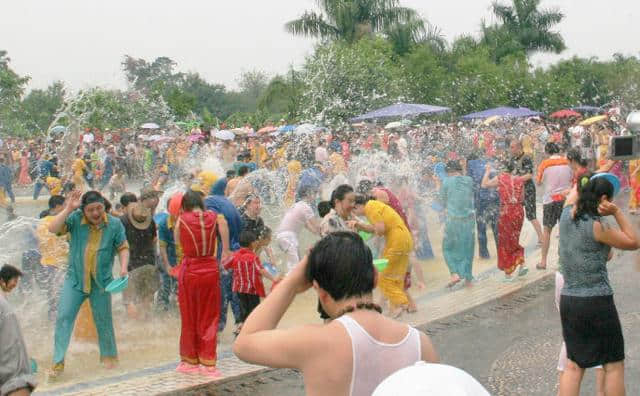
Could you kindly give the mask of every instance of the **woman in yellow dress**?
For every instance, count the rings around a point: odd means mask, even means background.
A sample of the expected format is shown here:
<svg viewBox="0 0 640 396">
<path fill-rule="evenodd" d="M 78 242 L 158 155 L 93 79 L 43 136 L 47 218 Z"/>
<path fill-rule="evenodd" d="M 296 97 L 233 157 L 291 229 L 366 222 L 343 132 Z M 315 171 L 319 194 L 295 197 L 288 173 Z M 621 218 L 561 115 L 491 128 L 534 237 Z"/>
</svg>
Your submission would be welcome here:
<svg viewBox="0 0 640 396">
<path fill-rule="evenodd" d="M 409 301 L 404 288 L 404 282 L 409 263 L 409 255 L 413 248 L 412 236 L 404 221 L 393 208 L 373 198 L 360 195 L 356 197 L 354 212 L 357 216 L 365 216 L 370 224 L 354 221 L 349 223 L 349 227 L 357 230 L 384 236 L 385 245 L 381 256 L 389 261 L 388 266 L 379 274 L 378 285 L 385 298 L 389 300 L 391 306 L 390 315 L 397 318 L 404 310 L 408 309 Z"/>
<path fill-rule="evenodd" d="M 81 191 L 85 191 L 85 185 L 84 172 L 87 166 L 82 158 L 80 152 L 77 159 L 75 159 L 72 165 L 73 176 L 72 180 L 75 186 L 75 189 Z"/>
<path fill-rule="evenodd" d="M 285 199 L 285 203 L 288 208 L 294 203 L 295 197 L 295 193 L 297 188 L 298 180 L 302 171 L 302 166 L 300 162 L 294 159 L 290 161 L 287 165 L 288 177 L 287 189 Z"/>
</svg>

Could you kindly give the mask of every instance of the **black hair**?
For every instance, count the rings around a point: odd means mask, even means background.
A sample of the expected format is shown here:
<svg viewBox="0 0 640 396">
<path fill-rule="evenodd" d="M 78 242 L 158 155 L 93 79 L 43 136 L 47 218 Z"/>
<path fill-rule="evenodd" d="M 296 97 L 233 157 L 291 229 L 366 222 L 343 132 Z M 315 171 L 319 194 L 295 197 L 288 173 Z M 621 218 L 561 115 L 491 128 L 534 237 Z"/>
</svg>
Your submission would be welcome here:
<svg viewBox="0 0 640 396">
<path fill-rule="evenodd" d="M 546 153 L 550 155 L 558 154 L 560 151 L 560 149 L 556 143 L 552 142 L 548 142 L 545 146 L 545 153 Z"/>
<path fill-rule="evenodd" d="M 232 169 L 231 170 L 227 170 L 226 174 L 226 178 L 229 179 L 233 178 L 236 174 L 236 171 Z"/>
<path fill-rule="evenodd" d="M 249 170 L 248 166 L 244 165 L 242 166 L 240 166 L 238 170 L 238 176 L 245 176 L 248 172 L 249 174 Z"/>
<path fill-rule="evenodd" d="M 109 213 L 111 211 L 112 207 L 112 206 L 111 202 L 107 199 L 105 198 L 104 200 L 105 212 Z"/>
<path fill-rule="evenodd" d="M 134 193 L 128 192 L 125 193 L 120 196 L 120 203 L 123 207 L 127 207 L 130 203 L 138 201 L 137 197 Z"/>
<path fill-rule="evenodd" d="M 258 237 L 255 232 L 254 232 L 250 230 L 244 230 L 240 232 L 238 240 L 241 247 L 247 248 L 251 246 L 250 245 L 258 240 Z"/>
<path fill-rule="evenodd" d="M 23 276 L 23 273 L 17 268 L 11 265 L 7 264 L 4 264 L 0 270 L 0 280 L 5 281 L 3 282 L 8 283 L 11 279 Z"/>
<path fill-rule="evenodd" d="M 589 181 L 582 185 L 582 181 L 587 176 L 585 175 L 578 180 L 578 201 L 576 205 L 576 210 L 574 218 L 574 221 L 583 220 L 589 217 L 592 218 L 599 218 L 598 207 L 599 206 L 601 197 L 606 195 L 609 199 L 613 199 L 614 187 L 606 178 L 602 177 L 590 178 Z"/>
<path fill-rule="evenodd" d="M 503 162 L 502 160 L 501 166 L 504 171 L 508 173 L 512 173 L 514 170 L 514 165 L 513 161 L 508 160 L 504 160 Z"/>
<path fill-rule="evenodd" d="M 369 201 L 375 199 L 371 196 L 367 196 L 360 194 L 356 196 L 355 201 L 355 205 L 364 205 Z"/>
<path fill-rule="evenodd" d="M 356 233 L 340 231 L 329 234 L 316 243 L 309 253 L 306 276 L 309 281 L 316 281 L 319 287 L 327 291 L 334 300 L 338 301 L 353 297 L 358 297 L 372 293 L 374 286 L 375 273 L 371 251 Z"/>
<path fill-rule="evenodd" d="M 189 212 L 196 208 L 200 208 L 201 210 L 205 210 L 203 199 L 203 193 L 189 189 L 184 195 L 182 201 L 182 208 L 184 212 Z"/>
<path fill-rule="evenodd" d="M 271 238 L 272 234 L 272 232 L 271 228 L 265 225 L 260 229 L 258 237 L 259 240 L 262 240 L 266 239 Z"/>
<path fill-rule="evenodd" d="M 58 206 L 63 205 L 64 205 L 65 199 L 63 196 L 59 195 L 53 195 L 49 198 L 48 202 L 48 206 L 50 210 Z"/>
<path fill-rule="evenodd" d="M 462 166 L 459 160 L 450 160 L 446 162 L 446 167 L 445 165 L 446 172 L 458 172 L 462 171 Z"/>
<path fill-rule="evenodd" d="M 331 203 L 328 201 L 322 201 L 318 203 L 317 207 L 319 215 L 322 218 L 326 216 L 330 211 L 332 208 Z"/>
<path fill-rule="evenodd" d="M 571 148 L 567 153 L 567 158 L 569 161 L 573 161 L 579 163 L 583 162 L 582 161 L 581 154 L 579 150 L 575 148 Z"/>
<path fill-rule="evenodd" d="M 329 203 L 330 203 L 331 207 L 331 208 L 335 208 L 335 200 L 343 200 L 346 196 L 348 194 L 355 191 L 354 190 L 350 185 L 344 184 L 343 184 L 334 189 L 331 195 Z"/>
<path fill-rule="evenodd" d="M 373 189 L 374 185 L 373 181 L 364 179 L 366 180 L 361 180 L 358 184 L 356 191 L 359 194 L 367 194 Z"/>
<path fill-rule="evenodd" d="M 87 205 L 89 205 L 95 203 L 100 203 L 104 206 L 106 211 L 106 204 L 105 199 L 101 194 L 100 192 L 94 190 L 90 190 L 83 194 L 81 201 L 81 208 L 83 212 Z"/>
<path fill-rule="evenodd" d="M 317 192 L 317 188 L 313 187 L 314 186 L 305 185 L 300 188 L 297 193 L 297 199 L 298 201 L 303 199 L 304 198 L 308 197 Z"/>
</svg>

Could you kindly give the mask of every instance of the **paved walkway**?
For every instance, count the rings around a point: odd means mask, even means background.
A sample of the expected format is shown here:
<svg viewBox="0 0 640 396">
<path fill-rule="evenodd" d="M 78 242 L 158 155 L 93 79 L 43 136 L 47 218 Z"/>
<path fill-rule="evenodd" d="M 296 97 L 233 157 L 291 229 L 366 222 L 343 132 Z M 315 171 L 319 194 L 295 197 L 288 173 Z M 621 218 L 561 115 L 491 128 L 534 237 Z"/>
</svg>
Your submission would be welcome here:
<svg viewBox="0 0 640 396">
<path fill-rule="evenodd" d="M 127 374 L 84 383 L 56 386 L 47 383 L 46 390 L 34 394 L 39 395 L 132 395 L 179 394 L 204 390 L 211 384 L 219 385 L 224 382 L 247 376 L 259 375 L 271 369 L 244 363 L 228 352 L 220 352 L 219 369 L 225 375 L 217 380 L 199 375 L 186 375 L 175 372 L 176 363 L 135 371 Z M 478 275 L 472 287 L 463 287 L 458 290 L 434 290 L 416 298 L 419 309 L 417 313 L 405 315 L 402 319 L 413 326 L 427 326 L 431 322 L 451 316 L 485 303 L 513 293 L 528 285 L 553 274 L 556 266 L 555 254 L 550 254 L 549 267 L 548 271 L 537 271 L 534 266 L 540 259 L 540 249 L 533 248 L 533 243 L 529 240 L 527 252 L 527 264 L 530 270 L 528 275 L 511 283 L 502 282 L 503 274 L 496 269 L 490 269 Z M 550 252 L 557 252 L 557 239 L 553 233 Z"/>
</svg>

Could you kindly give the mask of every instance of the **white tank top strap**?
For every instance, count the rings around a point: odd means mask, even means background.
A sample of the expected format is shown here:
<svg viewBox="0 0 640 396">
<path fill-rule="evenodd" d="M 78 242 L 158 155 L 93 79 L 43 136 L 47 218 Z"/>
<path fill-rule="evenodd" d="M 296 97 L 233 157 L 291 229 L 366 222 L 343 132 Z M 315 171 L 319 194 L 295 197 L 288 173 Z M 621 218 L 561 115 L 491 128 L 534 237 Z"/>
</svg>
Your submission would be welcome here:
<svg viewBox="0 0 640 396">
<path fill-rule="evenodd" d="M 386 378 L 397 370 L 410 366 L 421 360 L 422 353 L 419 331 L 409 325 L 407 334 L 400 342 L 391 344 L 378 341 L 367 332 L 356 320 L 345 314 L 337 319 L 345 328 L 351 340 L 353 365 L 349 395 L 356 396 L 366 396 L 371 395 L 377 386 Z"/>
</svg>

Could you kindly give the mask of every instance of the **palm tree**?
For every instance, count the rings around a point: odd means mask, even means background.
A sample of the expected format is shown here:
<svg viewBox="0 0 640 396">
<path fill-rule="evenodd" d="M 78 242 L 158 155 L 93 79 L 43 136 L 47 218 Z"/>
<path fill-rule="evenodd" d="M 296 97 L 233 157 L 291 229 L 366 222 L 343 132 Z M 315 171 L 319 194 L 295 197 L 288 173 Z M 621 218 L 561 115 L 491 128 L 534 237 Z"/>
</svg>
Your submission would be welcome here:
<svg viewBox="0 0 640 396">
<path fill-rule="evenodd" d="M 332 40 L 342 39 L 348 42 L 354 42 L 365 36 L 384 31 L 395 25 L 407 23 L 418 19 L 416 11 L 410 8 L 401 7 L 398 0 L 316 0 L 321 12 L 307 11 L 298 19 L 288 22 L 285 26 L 286 30 L 295 35 L 300 35 Z M 416 29 L 421 28 L 420 23 L 411 27 Z"/>
<path fill-rule="evenodd" d="M 491 5 L 492 12 L 502 24 L 490 26 L 483 25 L 484 41 L 495 45 L 501 42 L 496 48 L 506 45 L 510 48 L 519 45 L 524 52 L 529 55 L 539 51 L 561 53 L 566 47 L 560 32 L 550 30 L 564 19 L 564 14 L 556 9 L 539 9 L 540 0 L 512 0 L 512 6 L 504 5 L 496 1 Z"/>
<path fill-rule="evenodd" d="M 420 44 L 429 46 L 437 52 L 443 52 L 446 48 L 446 41 L 441 32 L 441 29 L 436 26 L 417 18 L 412 18 L 408 21 L 401 24 L 397 24 L 385 29 L 384 34 L 391 43 L 396 54 L 403 55 L 411 51 L 414 46 Z"/>
</svg>

